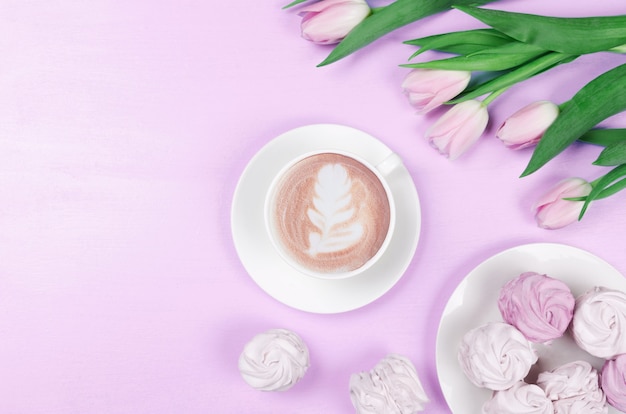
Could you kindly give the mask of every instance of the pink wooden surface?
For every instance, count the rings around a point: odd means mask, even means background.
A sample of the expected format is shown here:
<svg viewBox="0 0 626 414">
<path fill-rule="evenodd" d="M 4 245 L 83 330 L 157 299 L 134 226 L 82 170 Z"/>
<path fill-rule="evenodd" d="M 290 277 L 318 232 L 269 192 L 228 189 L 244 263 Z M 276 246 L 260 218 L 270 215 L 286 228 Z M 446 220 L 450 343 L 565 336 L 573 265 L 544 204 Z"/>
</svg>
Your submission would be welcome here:
<svg viewBox="0 0 626 414">
<path fill-rule="evenodd" d="M 370 369 L 389 352 L 401 353 L 412 360 L 431 400 L 426 413 L 448 413 L 438 382 L 435 364 L 435 337 L 441 313 L 451 292 L 471 269 L 498 251 L 529 242 L 558 242 L 589 250 L 626 273 L 624 193 L 593 205 L 582 222 L 554 232 L 538 229 L 529 210 L 535 199 L 555 181 L 575 174 L 592 180 L 605 170 L 590 165 L 600 149 L 576 145 L 530 178 L 518 179 L 531 153 L 508 151 L 492 134 L 510 113 L 535 99 L 565 100 L 600 72 L 624 62 L 623 56 L 604 53 L 583 58 L 513 88 L 493 104 L 490 127 L 476 147 L 454 163 L 438 155 L 422 138 L 435 116 L 416 117 L 399 88 L 407 69 L 398 68 L 414 50 L 401 41 L 446 31 L 478 27 L 477 22 L 455 11 L 433 17 L 389 35 L 355 55 L 325 68 L 315 68 L 331 49 L 302 41 L 296 11 L 281 11 L 284 1 L 70 1 L 10 1 L 0 4 L 0 376 L 0 413 L 75 413 L 352 413 L 348 390 L 349 374 Z M 414 180 L 421 199 L 422 233 L 415 257 L 399 283 L 381 299 L 356 311 L 333 315 L 318 315 L 292 309 L 267 296 L 249 277 L 236 254 L 230 232 L 230 208 L 235 185 L 248 160 L 272 138 L 292 128 L 313 123 L 340 123 L 361 129 L 377 137 L 402 157 Z M 301 383 L 285 393 L 263 393 L 250 388 L 239 376 L 236 361 L 245 343 L 259 332 L 278 327 L 298 331 L 311 349 L 311 368 Z M 624 14 L 624 4 L 611 0 L 556 2 L 511 0 L 497 3 L 503 9 L 567 16 Z M 624 127 L 626 118 L 619 114 L 609 124 Z"/>
</svg>

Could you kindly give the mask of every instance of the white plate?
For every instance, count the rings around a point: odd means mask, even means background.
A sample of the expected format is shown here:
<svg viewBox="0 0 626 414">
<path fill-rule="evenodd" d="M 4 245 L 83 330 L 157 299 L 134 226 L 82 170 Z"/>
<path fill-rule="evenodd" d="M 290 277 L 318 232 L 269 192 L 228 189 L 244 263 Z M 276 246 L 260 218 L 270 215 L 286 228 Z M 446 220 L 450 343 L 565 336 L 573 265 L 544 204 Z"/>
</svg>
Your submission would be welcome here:
<svg viewBox="0 0 626 414">
<path fill-rule="evenodd" d="M 379 298 L 396 284 L 412 260 L 418 241 L 421 223 L 421 215 L 418 196 L 411 176 L 402 164 L 387 178 L 396 203 L 396 228 L 389 245 L 381 259 L 363 273 L 351 278 L 340 280 L 322 280 L 300 273 L 283 261 L 274 249 L 265 229 L 263 210 L 265 196 L 273 178 L 290 160 L 310 151 L 328 149 L 351 152 L 375 165 L 394 153 L 389 148 L 372 136 L 354 128 L 331 124 L 315 124 L 294 129 L 275 138 L 261 149 L 248 164 L 241 176 L 234 195 L 231 213 L 231 227 L 235 247 L 244 266 L 254 281 L 267 293 L 279 301 L 294 308 L 315 313 L 339 313 L 359 308 Z"/>
<path fill-rule="evenodd" d="M 489 321 L 502 321 L 497 305 L 500 288 L 508 281 L 526 271 L 535 271 L 561 280 L 569 286 L 575 297 L 596 286 L 601 286 L 626 291 L 626 280 L 622 274 L 605 261 L 581 249 L 559 244 L 539 243 L 519 246 L 502 252 L 486 260 L 469 273 L 452 294 L 444 310 L 437 337 L 436 352 L 437 371 L 444 396 L 453 414 L 474 414 L 479 413 L 484 402 L 490 398 L 492 391 L 476 387 L 466 378 L 457 360 L 458 346 L 464 334 L 471 329 Z M 539 356 L 539 362 L 534 366 L 527 381 L 533 381 L 539 372 L 552 369 L 565 363 L 577 360 L 587 360 L 597 369 L 601 368 L 604 360 L 593 357 L 576 346 L 567 332 L 563 337 L 556 340 L 550 346 L 534 344 Z M 609 407 L 609 413 L 620 413 L 613 408 Z"/>
</svg>

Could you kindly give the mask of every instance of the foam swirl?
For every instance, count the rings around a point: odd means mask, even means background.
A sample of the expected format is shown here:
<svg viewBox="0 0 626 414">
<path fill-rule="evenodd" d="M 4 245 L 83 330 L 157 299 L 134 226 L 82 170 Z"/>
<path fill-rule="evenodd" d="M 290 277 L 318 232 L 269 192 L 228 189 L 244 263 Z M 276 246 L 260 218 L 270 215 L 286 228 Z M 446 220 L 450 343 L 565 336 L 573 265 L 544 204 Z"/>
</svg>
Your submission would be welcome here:
<svg viewBox="0 0 626 414">
<path fill-rule="evenodd" d="M 526 377 L 532 365 L 537 361 L 538 357 L 532 348 L 531 343 L 514 327 L 508 324 L 500 322 L 491 322 L 471 330 L 464 335 L 458 353 L 458 359 L 463 371 L 469 380 L 477 386 L 497 390 L 504 390 Z"/>
<path fill-rule="evenodd" d="M 358 222 L 352 222 L 356 210 L 352 205 L 352 196 L 351 192 L 352 182 L 345 168 L 340 164 L 327 164 L 320 169 L 317 175 L 315 185 L 315 194 L 312 205 L 307 211 L 308 218 L 318 231 L 309 232 L 309 246 L 307 253 L 313 257 L 320 253 L 332 253 L 346 249 L 359 242 L 364 232 L 362 224 Z"/>
<path fill-rule="evenodd" d="M 309 354 L 308 349 L 300 337 L 293 332 L 283 329 L 273 329 L 257 335 L 245 347 L 239 358 L 239 370 L 244 380 L 254 388 L 265 391 L 283 391 L 292 387 L 303 377 L 309 366 Z"/>
<path fill-rule="evenodd" d="M 602 287 L 597 287 L 588 291 L 576 300 L 576 306 L 572 324 L 572 331 L 574 339 L 579 346 L 590 354 L 600 358 L 610 359 L 620 354 L 626 353 L 626 293 Z"/>
<path fill-rule="evenodd" d="M 567 285 L 561 281 L 535 272 L 525 272 L 508 282 L 502 287 L 498 301 L 498 307 L 505 322 L 514 326 L 524 334 L 528 340 L 534 342 L 545 343 L 562 336 L 569 325 L 573 316 L 575 299 Z"/>
</svg>

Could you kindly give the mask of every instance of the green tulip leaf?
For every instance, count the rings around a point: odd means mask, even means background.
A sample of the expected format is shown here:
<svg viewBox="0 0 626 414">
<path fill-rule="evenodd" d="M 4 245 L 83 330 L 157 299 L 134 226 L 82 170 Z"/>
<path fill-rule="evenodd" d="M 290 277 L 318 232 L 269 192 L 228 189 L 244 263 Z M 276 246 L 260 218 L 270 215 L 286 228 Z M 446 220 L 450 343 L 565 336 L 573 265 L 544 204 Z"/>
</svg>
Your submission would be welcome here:
<svg viewBox="0 0 626 414">
<path fill-rule="evenodd" d="M 499 46 L 480 51 L 473 55 L 506 55 L 527 54 L 540 53 L 538 54 L 549 52 L 544 49 L 534 45 L 518 42 L 509 42 Z"/>
<path fill-rule="evenodd" d="M 569 54 L 585 54 L 608 50 L 626 44 L 626 15 L 573 18 L 552 17 L 487 9 L 459 5 L 454 7 L 466 13 L 501 32 L 521 42 L 534 44 L 542 48 Z"/>
<path fill-rule="evenodd" d="M 531 61 L 523 65 L 513 69 L 485 82 L 472 86 L 468 88 L 456 98 L 448 102 L 450 104 L 458 103 L 481 96 L 494 91 L 506 88 L 523 81 L 563 63 L 567 63 L 572 61 L 579 56 L 567 55 L 553 52 Z"/>
<path fill-rule="evenodd" d="M 340 43 L 336 45 L 328 56 L 317 66 L 324 66 L 335 62 L 366 46 L 386 34 L 394 30 L 425 17 L 448 10 L 454 5 L 470 5 L 474 6 L 489 3 L 498 0 L 396 0 L 388 5 L 377 9 L 372 14 L 352 29 Z"/>
<path fill-rule="evenodd" d="M 421 47 L 408 59 L 410 60 L 422 53 L 431 50 L 435 50 L 450 53 L 465 55 L 471 54 L 485 49 L 502 45 L 515 40 L 493 29 L 473 29 L 475 30 L 460 31 L 441 34 L 406 41 L 403 43 Z"/>
<path fill-rule="evenodd" d="M 609 197 L 613 195 L 622 190 L 626 189 L 626 178 L 622 178 L 604 189 L 595 199 L 596 200 Z"/>
<path fill-rule="evenodd" d="M 605 166 L 614 166 L 622 164 L 626 164 L 626 141 L 621 141 L 613 144 L 609 145 L 600 153 L 598 157 L 593 163 L 594 165 Z"/>
<path fill-rule="evenodd" d="M 414 68 L 423 68 L 449 70 L 482 71 L 497 71 L 509 69 L 520 65 L 532 60 L 541 55 L 546 53 L 546 51 L 533 45 L 516 42 L 504 44 L 500 46 L 483 50 L 467 55 L 416 63 L 400 65 L 403 67 Z"/>
<path fill-rule="evenodd" d="M 608 146 L 621 141 L 626 141 L 626 129 L 605 129 L 599 128 L 597 129 L 592 129 L 581 136 L 578 140 L 588 143 L 603 146 Z"/>
<path fill-rule="evenodd" d="M 521 176 L 526 176 L 536 171 L 561 152 L 585 133 L 605 119 L 626 109 L 626 64 L 622 64 L 600 75 L 588 83 L 577 92 L 572 99 L 563 104 L 559 115 L 547 130 L 535 148 L 528 164 Z"/>
<path fill-rule="evenodd" d="M 409 57 L 409 61 L 413 59 L 419 55 L 427 51 L 431 50 L 458 55 L 467 55 L 475 53 L 484 50 L 485 46 L 474 44 L 457 44 L 448 46 L 435 48 L 423 47 L 419 49 Z"/>
<path fill-rule="evenodd" d="M 290 8 L 304 2 L 308 1 L 310 0 L 295 0 L 290 3 L 282 7 L 284 9 Z"/>
<path fill-rule="evenodd" d="M 594 183 L 592 190 L 585 200 L 579 217 L 580 220 L 585 213 L 590 203 L 594 200 L 606 197 L 615 193 L 623 189 L 626 184 L 626 180 L 619 178 L 626 177 L 626 164 L 622 164 L 614 168 Z"/>
</svg>

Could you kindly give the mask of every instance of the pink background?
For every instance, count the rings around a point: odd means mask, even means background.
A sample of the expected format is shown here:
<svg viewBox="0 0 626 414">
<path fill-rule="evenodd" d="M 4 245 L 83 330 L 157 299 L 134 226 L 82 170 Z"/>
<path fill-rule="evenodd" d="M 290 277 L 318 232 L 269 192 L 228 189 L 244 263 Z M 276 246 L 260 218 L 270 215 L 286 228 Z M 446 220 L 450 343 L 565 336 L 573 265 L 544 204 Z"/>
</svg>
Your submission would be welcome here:
<svg viewBox="0 0 626 414">
<path fill-rule="evenodd" d="M 351 57 L 324 68 L 315 68 L 331 49 L 301 40 L 296 10 L 280 10 L 286 1 L 228 1 L 166 0 L 144 1 L 8 0 L 0 8 L 0 413 L 75 413 L 353 413 L 347 386 L 351 373 L 369 370 L 389 352 L 401 353 L 413 360 L 430 400 L 426 413 L 449 412 L 438 384 L 435 363 L 435 337 L 440 315 L 451 292 L 471 269 L 498 251 L 530 242 L 558 242 L 589 250 L 625 273 L 626 192 L 594 204 L 583 221 L 558 231 L 539 230 L 530 211 L 533 201 L 555 181 L 575 174 L 592 180 L 606 170 L 590 165 L 600 148 L 575 145 L 533 176 L 518 180 L 531 151 L 510 152 L 492 134 L 510 113 L 537 98 L 561 102 L 601 72 L 625 61 L 622 55 L 603 53 L 582 58 L 513 88 L 492 104 L 490 127 L 476 147 L 453 163 L 438 155 L 423 139 L 424 132 L 437 116 L 415 116 L 399 87 L 408 70 L 398 67 L 415 50 L 401 41 L 432 34 L 481 26 L 456 10 L 430 18 L 389 35 Z M 274 137 L 290 129 L 312 123 L 337 123 L 355 127 L 374 135 L 402 157 L 415 182 L 422 203 L 422 233 L 414 260 L 398 284 L 380 299 L 358 310 L 334 315 L 313 314 L 286 307 L 263 292 L 245 272 L 235 252 L 230 231 L 230 206 L 237 181 L 250 157 Z M 238 374 L 237 359 L 245 343 L 259 332 L 278 327 L 297 331 L 310 347 L 311 369 L 299 384 L 285 393 L 264 393 L 251 389 Z M 562 16 L 625 14 L 623 3 L 615 0 L 575 1 L 504 0 L 492 7 Z M 626 128 L 625 116 L 612 117 L 609 124 Z"/>
</svg>

